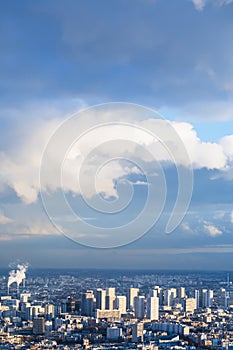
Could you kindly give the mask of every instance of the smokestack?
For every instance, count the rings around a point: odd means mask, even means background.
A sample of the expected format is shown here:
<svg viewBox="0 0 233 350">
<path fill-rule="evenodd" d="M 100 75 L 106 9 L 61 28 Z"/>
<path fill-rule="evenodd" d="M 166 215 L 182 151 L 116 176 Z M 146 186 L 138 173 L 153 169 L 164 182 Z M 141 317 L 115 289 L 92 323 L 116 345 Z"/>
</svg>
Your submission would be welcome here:
<svg viewBox="0 0 233 350">
<path fill-rule="evenodd" d="M 12 270 L 9 272 L 8 285 L 8 295 L 9 293 L 9 292 L 11 284 L 16 283 L 17 285 L 17 293 L 19 293 L 19 289 L 20 285 L 23 281 L 25 281 L 26 276 L 25 274 L 27 270 L 28 266 L 27 264 L 18 264 L 17 266 L 17 270 Z"/>
</svg>

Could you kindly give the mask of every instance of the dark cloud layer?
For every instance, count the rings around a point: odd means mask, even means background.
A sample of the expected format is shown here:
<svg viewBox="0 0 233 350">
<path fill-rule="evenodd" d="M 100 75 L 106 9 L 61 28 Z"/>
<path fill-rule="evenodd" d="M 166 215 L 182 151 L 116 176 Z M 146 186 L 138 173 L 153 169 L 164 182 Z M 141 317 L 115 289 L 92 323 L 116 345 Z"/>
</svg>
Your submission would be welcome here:
<svg viewBox="0 0 233 350">
<path fill-rule="evenodd" d="M 191 1 L 127 1 L 110 1 L 102 0 L 97 3 L 90 1 L 55 1 L 42 1 L 36 4 L 26 1 L 21 2 L 20 7 L 13 1 L 3 3 L 1 14 L 1 57 L 0 62 L 2 103 L 9 103 L 9 99 L 15 104 L 29 99 L 69 97 L 80 97 L 101 100 L 127 100 L 149 104 L 158 107 L 165 106 L 177 108 L 181 111 L 185 109 L 190 116 L 193 110 L 197 117 L 202 116 L 206 103 L 213 102 L 223 103 L 224 108 L 228 105 L 232 96 L 232 87 L 231 83 L 233 75 L 232 58 L 233 53 L 231 44 L 233 31 L 232 16 L 233 6 L 207 6 L 203 12 L 196 11 Z M 205 114 L 206 119 L 212 117 Z"/>
</svg>

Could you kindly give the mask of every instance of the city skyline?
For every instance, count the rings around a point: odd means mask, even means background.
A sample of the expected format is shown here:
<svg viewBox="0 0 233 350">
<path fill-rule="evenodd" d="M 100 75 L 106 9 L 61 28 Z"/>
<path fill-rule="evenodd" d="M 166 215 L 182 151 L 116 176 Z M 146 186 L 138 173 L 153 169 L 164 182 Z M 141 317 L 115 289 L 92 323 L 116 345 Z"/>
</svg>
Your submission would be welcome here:
<svg viewBox="0 0 233 350">
<path fill-rule="evenodd" d="M 89 271 L 85 273 L 77 270 L 55 271 L 46 269 L 38 271 L 25 271 L 26 266 L 18 265 L 15 270 L 11 270 L 7 279 L 5 274 L 0 274 L 0 291 L 1 345 L 7 347 L 11 343 L 22 349 L 34 347 L 46 348 L 52 342 L 55 349 L 67 349 L 88 348 L 92 349 L 127 348 L 140 348 L 156 350 L 178 346 L 185 350 L 189 350 L 190 346 L 214 346 L 219 348 L 231 346 L 233 337 L 232 329 L 233 287 L 230 274 L 201 272 L 184 273 L 166 272 L 143 272 L 145 273 L 119 271 L 113 275 L 106 270 L 97 272 Z"/>
<path fill-rule="evenodd" d="M 1 76 L 0 93 L 0 267 L 5 268 L 12 262 L 19 260 L 25 262 L 36 268 L 54 267 L 141 269 L 233 270 L 233 109 L 232 24 L 233 2 L 218 0 L 186 0 L 170 2 L 159 0 L 151 0 L 130 2 L 101 0 L 98 5 L 90 1 L 56 1 L 41 1 L 33 5 L 27 0 L 23 0 L 19 5 L 12 1 L 1 3 L 1 37 L 0 72 Z M 86 111 L 87 121 L 92 112 L 91 106 L 107 104 L 111 102 L 126 104 L 132 108 L 132 115 L 126 117 L 136 122 L 136 114 L 132 106 L 153 110 L 167 120 L 182 142 L 192 165 L 194 182 L 191 203 L 182 222 L 171 234 L 166 234 L 165 229 L 178 193 L 177 167 L 158 150 L 156 154 L 159 165 L 146 158 L 146 154 L 128 146 L 114 147 L 114 154 L 118 150 L 135 160 L 142 159 L 145 168 L 156 186 L 153 196 L 160 196 L 159 166 L 165 162 L 164 172 L 166 180 L 166 204 L 159 219 L 153 227 L 146 231 L 143 224 L 152 220 L 156 210 L 151 206 L 137 229 L 142 228 L 142 237 L 135 234 L 133 228 L 122 232 L 124 246 L 114 249 L 114 236 L 110 237 L 110 249 L 95 249 L 84 245 L 86 232 L 77 230 L 77 239 L 63 231 L 67 238 L 57 229 L 66 222 L 71 228 L 73 219 L 59 207 L 56 196 L 62 186 L 56 182 L 53 172 L 46 172 L 46 182 L 41 190 L 39 180 L 41 160 L 47 145 L 59 126 L 77 112 Z M 123 226 L 131 219 L 137 218 L 146 200 L 146 188 L 152 188 L 152 182 L 147 183 L 144 175 L 131 164 L 117 161 L 101 172 L 96 196 L 92 194 L 90 173 L 85 173 L 84 192 L 76 184 L 67 171 L 64 193 L 72 208 L 78 210 L 81 218 L 91 227 L 96 227 L 96 243 L 102 239 L 97 228 L 101 227 L 111 236 L 107 229 Z M 123 210 L 120 216 L 106 215 L 97 210 L 91 210 L 97 203 L 97 194 L 102 201 L 104 209 L 115 205 L 114 201 L 120 198 L 128 211 Z M 157 128 L 155 113 L 140 115 L 140 127 Z M 43 192 L 54 199 L 55 217 L 43 210 Z M 79 161 L 77 148 L 65 164 L 74 176 Z M 93 133 L 91 138 L 84 139 L 79 149 L 89 149 L 97 138 Z M 154 142 L 135 133 L 135 139 L 141 137 L 139 144 L 154 147 Z M 107 151 L 94 153 L 96 168 L 103 154 Z M 128 207 L 127 200 L 131 193 L 129 188 L 134 189 L 134 199 Z M 182 168 L 187 166 L 183 157 L 178 165 Z M 57 147 L 52 159 L 58 157 L 61 150 Z M 111 123 L 113 113 L 107 117 L 107 122 Z M 81 121 L 80 129 L 85 129 L 85 121 Z M 127 134 L 126 129 L 120 129 L 118 133 Z M 55 221 L 57 228 L 51 224 Z"/>
</svg>

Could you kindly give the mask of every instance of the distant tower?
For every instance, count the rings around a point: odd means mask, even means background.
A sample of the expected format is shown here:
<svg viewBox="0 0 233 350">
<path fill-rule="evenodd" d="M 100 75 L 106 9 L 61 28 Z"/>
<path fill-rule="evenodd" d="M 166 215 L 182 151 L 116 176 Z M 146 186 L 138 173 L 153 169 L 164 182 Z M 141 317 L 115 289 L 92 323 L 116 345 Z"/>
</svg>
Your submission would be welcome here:
<svg viewBox="0 0 233 350">
<path fill-rule="evenodd" d="M 177 294 L 178 298 L 181 298 L 179 299 L 184 298 L 185 298 L 185 288 L 183 287 L 179 287 L 177 290 Z"/>
<path fill-rule="evenodd" d="M 228 272 L 227 277 L 227 285 L 229 289 L 230 286 L 230 276 Z"/>
<path fill-rule="evenodd" d="M 82 296 L 81 307 L 82 311 L 82 315 L 88 316 L 92 316 L 93 315 L 94 307 L 94 295 L 92 290 L 87 290 Z"/>
<path fill-rule="evenodd" d="M 144 304 L 145 298 L 144 296 L 138 296 L 134 298 L 134 309 L 135 317 L 139 319 L 143 319 L 144 317 L 145 308 Z"/>
<path fill-rule="evenodd" d="M 96 309 L 103 310 L 105 309 L 105 303 L 106 295 L 106 291 L 100 288 L 98 288 L 96 292 Z"/>
<path fill-rule="evenodd" d="M 107 288 L 106 292 L 105 303 L 105 308 L 108 310 L 113 310 L 114 308 L 114 302 L 116 298 L 115 293 L 115 288 Z"/>
</svg>

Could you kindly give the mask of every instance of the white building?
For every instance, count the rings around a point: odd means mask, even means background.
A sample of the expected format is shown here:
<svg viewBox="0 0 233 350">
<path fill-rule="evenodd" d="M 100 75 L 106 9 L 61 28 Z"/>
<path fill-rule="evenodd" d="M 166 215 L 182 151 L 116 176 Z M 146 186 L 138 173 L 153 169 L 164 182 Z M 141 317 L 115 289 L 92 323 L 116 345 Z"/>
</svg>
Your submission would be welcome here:
<svg viewBox="0 0 233 350">
<path fill-rule="evenodd" d="M 159 318 L 159 298 L 155 296 L 151 297 L 150 296 L 147 300 L 146 313 L 146 318 L 150 319 L 151 320 L 158 320 Z"/>
<path fill-rule="evenodd" d="M 105 305 L 105 309 L 109 310 L 113 310 L 114 308 L 114 302 L 116 298 L 115 293 L 115 288 L 107 288 L 106 292 Z"/>
<path fill-rule="evenodd" d="M 118 310 L 120 310 L 121 314 L 125 314 L 126 312 L 126 296 L 117 296 L 115 302 L 115 308 Z"/>
<path fill-rule="evenodd" d="M 187 298 L 186 297 L 185 302 L 184 308 L 186 313 L 193 314 L 197 307 L 196 300 L 195 298 Z"/>
<path fill-rule="evenodd" d="M 134 299 L 137 295 L 138 297 L 139 289 L 137 288 L 129 288 L 127 298 L 127 309 L 132 310 L 134 309 Z"/>
</svg>

